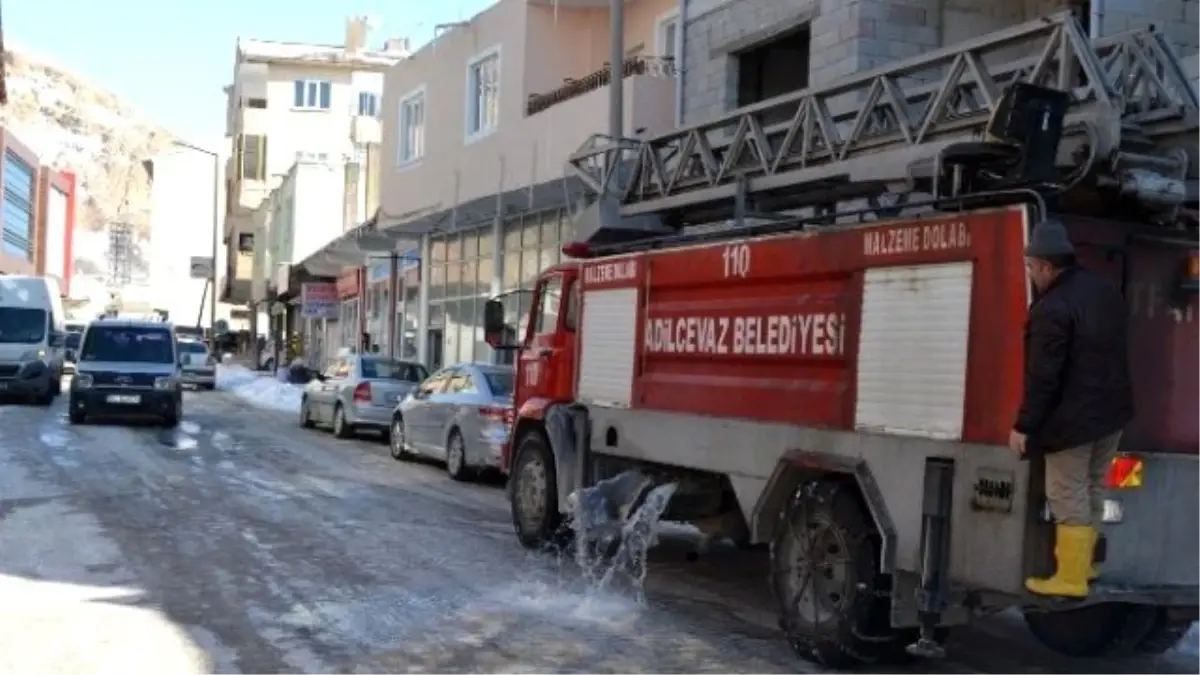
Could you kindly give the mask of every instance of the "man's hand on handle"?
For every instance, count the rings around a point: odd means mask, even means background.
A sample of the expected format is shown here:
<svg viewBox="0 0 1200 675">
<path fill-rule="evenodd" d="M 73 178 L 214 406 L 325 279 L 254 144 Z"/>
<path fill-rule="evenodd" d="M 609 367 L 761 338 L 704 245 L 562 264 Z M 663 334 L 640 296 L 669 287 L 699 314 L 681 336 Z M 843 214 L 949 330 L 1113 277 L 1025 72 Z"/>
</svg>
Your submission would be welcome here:
<svg viewBox="0 0 1200 675">
<path fill-rule="evenodd" d="M 1026 452 L 1027 435 L 1013 429 L 1010 433 L 1009 446 L 1014 452 L 1020 456 L 1023 456 Z"/>
</svg>

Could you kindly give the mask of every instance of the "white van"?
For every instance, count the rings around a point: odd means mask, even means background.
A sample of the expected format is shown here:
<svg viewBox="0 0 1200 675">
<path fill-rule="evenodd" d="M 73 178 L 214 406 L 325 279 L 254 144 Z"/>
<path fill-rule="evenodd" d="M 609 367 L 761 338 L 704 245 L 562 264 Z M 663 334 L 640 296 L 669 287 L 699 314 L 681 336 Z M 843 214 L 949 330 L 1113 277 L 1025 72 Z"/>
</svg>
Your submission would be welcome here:
<svg viewBox="0 0 1200 675">
<path fill-rule="evenodd" d="M 64 327 L 65 316 L 57 281 L 48 277 L 8 275 L 0 277 L 0 397 L 17 397 L 30 399 L 42 405 L 49 405 L 60 392 L 63 363 Z"/>
</svg>

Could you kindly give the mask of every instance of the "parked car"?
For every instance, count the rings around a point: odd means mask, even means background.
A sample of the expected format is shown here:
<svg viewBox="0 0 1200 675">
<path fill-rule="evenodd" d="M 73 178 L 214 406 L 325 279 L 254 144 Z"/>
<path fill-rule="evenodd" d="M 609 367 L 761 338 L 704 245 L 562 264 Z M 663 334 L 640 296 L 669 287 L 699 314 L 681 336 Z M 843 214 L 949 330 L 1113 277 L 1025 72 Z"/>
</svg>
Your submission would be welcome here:
<svg viewBox="0 0 1200 675">
<path fill-rule="evenodd" d="M 78 356 L 78 352 L 82 336 L 82 330 L 76 331 L 72 330 L 68 330 L 64 339 L 64 351 L 63 374 L 74 374 L 76 371 L 76 363 Z"/>
<path fill-rule="evenodd" d="M 78 357 L 77 372 L 70 385 L 68 413 L 70 424 L 81 424 L 91 418 L 114 417 L 157 418 L 165 428 L 177 426 L 183 413 L 180 365 L 173 328 L 169 323 L 110 319 L 92 321 L 85 331 Z"/>
<path fill-rule="evenodd" d="M 216 360 L 205 343 L 192 339 L 179 339 L 178 344 L 178 349 L 182 371 L 182 382 L 187 385 L 192 385 L 205 390 L 215 390 L 216 378 Z"/>
<path fill-rule="evenodd" d="M 402 400 L 392 415 L 389 444 L 393 459 L 404 459 L 413 453 L 445 461 L 448 474 L 456 480 L 468 479 L 481 470 L 492 468 L 502 470 L 501 455 L 512 418 L 513 369 L 509 366 L 472 363 L 461 363 L 438 371 L 423 382 Z"/>
<path fill-rule="evenodd" d="M 65 335 L 62 330 L 63 307 L 57 281 L 52 277 L 0 275 L 0 396 L 31 400 L 40 405 L 49 406 L 60 393 Z"/>
<path fill-rule="evenodd" d="M 305 386 L 301 397 L 300 420 L 302 426 L 329 425 L 338 438 L 350 438 L 363 429 L 387 435 L 393 410 L 398 402 L 428 375 L 427 370 L 419 363 L 395 360 L 379 355 L 342 354 L 331 361 L 328 367 Z"/>
</svg>

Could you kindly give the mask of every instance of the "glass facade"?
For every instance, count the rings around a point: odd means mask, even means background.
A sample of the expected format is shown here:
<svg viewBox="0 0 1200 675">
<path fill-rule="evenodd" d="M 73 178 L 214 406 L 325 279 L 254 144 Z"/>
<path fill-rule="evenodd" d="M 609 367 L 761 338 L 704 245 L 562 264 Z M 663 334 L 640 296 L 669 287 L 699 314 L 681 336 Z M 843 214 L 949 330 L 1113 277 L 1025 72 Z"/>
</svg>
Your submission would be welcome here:
<svg viewBox="0 0 1200 675">
<path fill-rule="evenodd" d="M 553 209 L 512 218 L 505 223 L 503 240 L 495 243 L 491 227 L 432 238 L 429 264 L 430 284 L 430 365 L 434 368 L 465 361 L 491 361 L 491 350 L 484 341 L 482 322 L 483 305 L 492 293 L 492 283 L 496 273 L 493 263 L 493 251 L 498 242 L 502 247 L 503 272 L 500 280 L 501 290 L 531 289 L 539 272 L 558 262 L 564 237 L 570 237 L 570 216 L 561 209 Z"/>
<path fill-rule="evenodd" d="M 3 249 L 8 255 L 29 261 L 33 260 L 33 223 L 32 216 L 34 173 L 34 168 L 11 150 L 6 150 L 3 161 Z"/>
</svg>

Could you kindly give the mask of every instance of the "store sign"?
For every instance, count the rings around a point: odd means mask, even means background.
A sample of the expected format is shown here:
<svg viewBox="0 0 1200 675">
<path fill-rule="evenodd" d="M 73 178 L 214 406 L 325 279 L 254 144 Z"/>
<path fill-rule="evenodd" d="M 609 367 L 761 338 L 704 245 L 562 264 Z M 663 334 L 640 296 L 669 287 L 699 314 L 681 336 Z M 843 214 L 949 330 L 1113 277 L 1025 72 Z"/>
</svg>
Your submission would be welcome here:
<svg viewBox="0 0 1200 675">
<path fill-rule="evenodd" d="M 360 270 L 356 268 L 338 277 L 336 285 L 336 292 L 341 299 L 358 296 L 360 292 Z"/>
<path fill-rule="evenodd" d="M 308 318 L 338 319 L 340 305 L 337 288 L 334 284 L 326 283 L 303 283 L 301 291 L 301 317 Z"/>
</svg>

